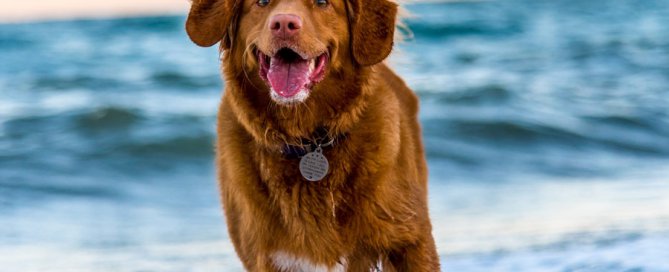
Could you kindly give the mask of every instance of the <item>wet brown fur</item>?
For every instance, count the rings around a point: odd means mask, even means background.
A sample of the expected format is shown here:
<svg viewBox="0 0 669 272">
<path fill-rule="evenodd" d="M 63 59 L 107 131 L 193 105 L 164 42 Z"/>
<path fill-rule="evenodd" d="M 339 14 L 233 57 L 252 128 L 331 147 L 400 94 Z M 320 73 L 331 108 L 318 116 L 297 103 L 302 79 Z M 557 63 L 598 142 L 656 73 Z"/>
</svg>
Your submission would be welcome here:
<svg viewBox="0 0 669 272">
<path fill-rule="evenodd" d="M 397 5 L 385 0 L 332 0 L 327 10 L 315 5 L 312 0 L 273 0 L 271 5 L 284 5 L 299 12 L 306 22 L 299 42 L 305 51 L 321 50 L 326 44 L 331 56 L 326 78 L 314 88 L 309 98 L 302 104 L 288 106 L 275 104 L 270 98 L 268 88 L 258 75 L 258 65 L 250 45 L 269 50 L 272 45 L 262 29 L 273 7 L 262 10 L 251 0 L 194 0 L 187 23 L 187 29 L 192 41 L 203 46 L 210 46 L 221 41 L 226 89 L 220 106 L 218 118 L 217 159 L 220 189 L 230 237 L 245 268 L 250 271 L 279 271 L 269 256 L 279 250 L 332 268 L 344 260 L 348 271 L 371 271 L 380 260 L 385 271 L 439 271 L 439 261 L 432 236 L 427 204 L 427 171 L 419 124 L 417 120 L 418 99 L 401 79 L 382 62 L 391 52 Z M 333 137 L 339 137 L 333 147 L 325 149 L 324 154 L 330 162 L 329 176 L 318 182 L 308 182 L 300 174 L 298 168 L 299 160 L 286 158 L 280 152 L 282 146 L 311 136 L 320 127 L 325 127 Z"/>
</svg>

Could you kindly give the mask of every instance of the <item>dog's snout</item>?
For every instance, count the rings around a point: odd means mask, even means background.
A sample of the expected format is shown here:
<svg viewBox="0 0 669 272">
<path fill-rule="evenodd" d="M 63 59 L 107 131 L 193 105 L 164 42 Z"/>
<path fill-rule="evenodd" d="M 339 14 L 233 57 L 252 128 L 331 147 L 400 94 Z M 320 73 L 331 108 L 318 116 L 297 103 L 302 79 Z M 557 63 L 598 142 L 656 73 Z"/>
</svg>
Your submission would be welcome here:
<svg viewBox="0 0 669 272">
<path fill-rule="evenodd" d="M 296 15 L 290 14 L 279 14 L 273 16 L 270 21 L 269 27 L 275 37 L 286 38 L 292 37 L 297 35 L 302 27 L 302 21 L 300 17 Z"/>
</svg>

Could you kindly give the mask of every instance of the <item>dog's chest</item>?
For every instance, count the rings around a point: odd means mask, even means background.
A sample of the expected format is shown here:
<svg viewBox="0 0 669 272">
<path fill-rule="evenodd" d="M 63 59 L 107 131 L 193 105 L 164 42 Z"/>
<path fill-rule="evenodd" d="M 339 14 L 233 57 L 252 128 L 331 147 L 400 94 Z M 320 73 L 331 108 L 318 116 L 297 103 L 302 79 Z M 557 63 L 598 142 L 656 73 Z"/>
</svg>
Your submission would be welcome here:
<svg viewBox="0 0 669 272">
<path fill-rule="evenodd" d="M 291 254 L 284 251 L 275 251 L 271 256 L 272 262 L 279 270 L 284 271 L 307 272 L 342 272 L 346 271 L 347 267 L 347 261 L 345 257 L 340 257 L 339 261 L 334 265 L 329 265 L 316 263 L 306 257 L 299 257 Z"/>
</svg>

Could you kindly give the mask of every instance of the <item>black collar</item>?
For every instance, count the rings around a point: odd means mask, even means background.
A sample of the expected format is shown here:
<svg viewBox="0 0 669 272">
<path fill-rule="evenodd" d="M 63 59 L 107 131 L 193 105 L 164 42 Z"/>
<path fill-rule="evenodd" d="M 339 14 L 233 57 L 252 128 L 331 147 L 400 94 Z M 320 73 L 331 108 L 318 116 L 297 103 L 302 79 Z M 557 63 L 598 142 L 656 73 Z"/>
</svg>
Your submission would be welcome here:
<svg viewBox="0 0 669 272">
<path fill-rule="evenodd" d="M 316 150 L 319 146 L 324 149 L 328 147 L 332 147 L 336 142 L 344 138 L 344 135 L 332 136 L 328 133 L 327 129 L 323 128 L 319 128 L 313 133 L 311 138 L 309 139 L 304 138 L 300 140 L 300 144 L 295 145 L 291 144 L 284 144 L 282 147 L 281 152 L 286 158 L 291 159 L 295 159 L 300 158 L 307 154 Z"/>
</svg>

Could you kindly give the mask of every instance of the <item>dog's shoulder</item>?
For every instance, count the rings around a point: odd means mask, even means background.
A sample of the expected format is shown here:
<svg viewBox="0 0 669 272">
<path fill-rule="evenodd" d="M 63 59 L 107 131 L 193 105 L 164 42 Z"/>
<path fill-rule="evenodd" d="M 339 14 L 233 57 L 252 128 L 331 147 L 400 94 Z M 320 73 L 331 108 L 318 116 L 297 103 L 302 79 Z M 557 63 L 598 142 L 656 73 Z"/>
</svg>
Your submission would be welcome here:
<svg viewBox="0 0 669 272">
<path fill-rule="evenodd" d="M 395 94 L 403 111 L 411 116 L 417 115 L 419 106 L 419 102 L 418 98 L 401 77 L 396 73 L 385 63 L 375 66 L 376 78 L 381 81 L 383 86 Z"/>
</svg>

